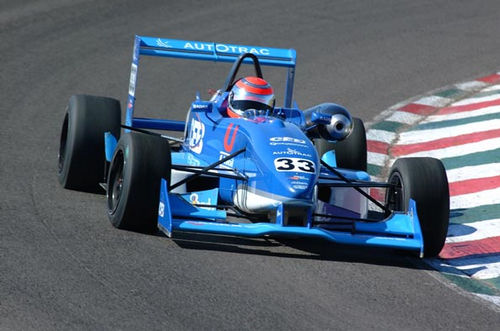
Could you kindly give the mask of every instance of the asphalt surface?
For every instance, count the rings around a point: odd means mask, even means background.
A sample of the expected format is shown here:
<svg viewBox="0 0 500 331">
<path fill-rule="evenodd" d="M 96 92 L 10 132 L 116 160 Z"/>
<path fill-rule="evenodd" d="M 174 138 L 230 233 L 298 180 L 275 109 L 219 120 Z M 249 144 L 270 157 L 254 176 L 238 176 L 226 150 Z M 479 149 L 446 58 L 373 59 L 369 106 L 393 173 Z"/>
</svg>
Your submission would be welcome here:
<svg viewBox="0 0 500 331">
<path fill-rule="evenodd" d="M 115 230 L 106 220 L 104 196 L 64 190 L 57 183 L 56 172 L 59 132 L 69 95 L 83 93 L 112 96 L 125 102 L 134 34 L 279 47 L 294 47 L 298 53 L 295 97 L 302 108 L 331 100 L 347 106 L 353 114 L 367 121 L 386 108 L 409 97 L 443 86 L 496 71 L 499 67 L 500 37 L 500 1 L 353 1 L 309 2 L 269 1 L 257 4 L 250 1 L 176 1 L 24 1 L 0 0 L 0 142 L 0 329 L 16 330 L 99 329 L 408 329 L 459 329 L 492 330 L 500 326 L 500 313 L 485 303 L 455 289 L 414 258 L 392 251 L 348 248 L 301 240 L 282 243 L 271 240 L 185 235 L 172 240 L 165 237 Z M 141 62 L 137 94 L 140 113 L 182 119 L 196 89 L 219 88 L 223 83 L 229 66 L 154 59 Z M 264 69 L 264 75 L 277 87 L 285 73 Z"/>
</svg>

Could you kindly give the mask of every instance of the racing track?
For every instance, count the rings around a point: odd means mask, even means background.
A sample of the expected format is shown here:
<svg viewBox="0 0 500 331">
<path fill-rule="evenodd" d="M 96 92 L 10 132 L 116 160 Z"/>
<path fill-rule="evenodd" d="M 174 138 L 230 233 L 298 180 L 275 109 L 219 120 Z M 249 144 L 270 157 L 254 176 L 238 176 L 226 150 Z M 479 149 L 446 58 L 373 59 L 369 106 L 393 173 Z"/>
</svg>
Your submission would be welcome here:
<svg viewBox="0 0 500 331">
<path fill-rule="evenodd" d="M 327 329 L 462 329 L 491 330 L 500 323 L 500 313 L 485 303 L 447 286 L 435 272 L 426 269 L 419 261 L 393 252 L 347 248 L 299 240 L 283 245 L 275 241 L 187 235 L 174 239 L 115 230 L 106 220 L 103 196 L 62 190 L 55 180 L 59 129 L 68 97 L 75 93 L 102 94 L 126 100 L 133 36 L 137 34 L 187 39 L 297 48 L 296 99 L 303 108 L 323 101 L 337 101 L 367 121 L 392 104 L 441 86 L 493 72 L 499 68 L 500 1 L 481 1 L 481 7 L 471 1 L 336 1 L 327 5 L 321 2 L 267 2 L 257 6 L 252 2 L 218 1 L 216 5 L 201 1 L 166 2 L 162 1 L 73 1 L 49 0 L 44 2 L 3 0 L 0 5 L 1 102 L 0 207 L 0 329 Z M 194 96 L 194 90 L 221 86 L 228 68 L 199 70 L 198 64 L 178 62 L 170 66 L 151 61 L 148 82 L 139 78 L 140 103 L 153 114 L 168 114 L 183 120 L 188 101 Z M 204 73 L 215 86 L 195 83 Z M 266 75 L 273 82 L 277 76 L 273 73 Z"/>
</svg>

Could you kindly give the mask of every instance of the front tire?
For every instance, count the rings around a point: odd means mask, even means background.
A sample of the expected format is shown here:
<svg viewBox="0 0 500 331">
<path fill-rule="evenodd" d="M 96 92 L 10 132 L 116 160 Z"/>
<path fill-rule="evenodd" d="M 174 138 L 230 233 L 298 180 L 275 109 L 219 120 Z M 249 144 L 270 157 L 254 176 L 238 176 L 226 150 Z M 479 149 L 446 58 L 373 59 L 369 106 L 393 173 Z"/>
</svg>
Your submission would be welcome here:
<svg viewBox="0 0 500 331">
<path fill-rule="evenodd" d="M 138 133 L 128 133 L 123 135 L 117 145 L 109 171 L 107 186 L 107 204 L 109 221 L 117 228 L 149 233 L 156 231 L 161 178 L 165 178 L 169 183 L 170 179 L 171 155 L 170 146 L 168 140 L 155 136 Z"/>
<path fill-rule="evenodd" d="M 58 161 L 58 180 L 64 188 L 84 191 L 97 192 L 99 188 L 99 183 L 103 181 L 105 168 L 104 132 L 110 132 L 118 139 L 120 135 L 121 112 L 119 101 L 111 98 L 85 95 L 73 95 L 69 100 L 61 131 Z"/>
<path fill-rule="evenodd" d="M 443 247 L 445 242 L 449 223 L 449 193 L 448 182 L 445 169 L 440 160 L 432 158 L 422 157 L 418 158 L 403 158 L 396 160 L 391 169 L 388 181 L 391 185 L 386 193 L 386 205 L 390 210 L 408 212 L 409 199 L 415 199 L 418 216 L 422 230 L 424 245 L 424 257 L 430 257 L 437 256 Z"/>
</svg>

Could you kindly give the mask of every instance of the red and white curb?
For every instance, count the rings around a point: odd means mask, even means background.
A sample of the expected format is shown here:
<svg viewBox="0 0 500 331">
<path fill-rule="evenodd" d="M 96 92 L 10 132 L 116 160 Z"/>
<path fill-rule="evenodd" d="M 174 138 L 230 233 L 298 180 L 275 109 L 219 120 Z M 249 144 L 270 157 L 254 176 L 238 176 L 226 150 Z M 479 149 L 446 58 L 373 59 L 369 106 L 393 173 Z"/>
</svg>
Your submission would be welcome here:
<svg viewBox="0 0 500 331">
<path fill-rule="evenodd" d="M 446 87 L 396 105 L 383 112 L 371 123 L 367 123 L 368 171 L 374 178 L 386 178 L 391 165 L 398 157 L 413 157 L 428 156 L 441 159 L 447 171 L 450 191 L 450 225 L 445 246 L 438 258 L 425 260 L 459 286 L 500 306 L 500 72 L 475 80 Z M 384 192 L 374 188 L 370 193 L 379 200 L 383 200 Z"/>
</svg>

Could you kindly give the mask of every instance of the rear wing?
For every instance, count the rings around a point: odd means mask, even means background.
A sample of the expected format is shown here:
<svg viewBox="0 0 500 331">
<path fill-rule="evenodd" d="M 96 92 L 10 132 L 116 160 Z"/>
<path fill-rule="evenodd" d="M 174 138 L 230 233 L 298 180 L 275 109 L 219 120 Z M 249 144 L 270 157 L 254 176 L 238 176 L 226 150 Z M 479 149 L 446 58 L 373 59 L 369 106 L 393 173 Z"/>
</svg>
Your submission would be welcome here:
<svg viewBox="0 0 500 331">
<path fill-rule="evenodd" d="M 285 90 L 284 107 L 291 108 L 293 91 L 296 60 L 296 51 L 292 49 L 271 48 L 265 47 L 240 45 L 210 42 L 180 40 L 141 36 L 136 36 L 134 46 L 130 78 L 129 91 L 127 106 L 126 121 L 126 125 L 137 127 L 134 123 L 134 118 L 133 114 L 135 102 L 135 90 L 140 55 L 179 58 L 193 60 L 198 60 L 220 62 L 234 62 L 241 53 L 251 53 L 257 56 L 261 65 L 283 67 L 287 68 L 287 78 Z M 178 127 L 183 126 L 183 123 L 173 123 L 179 121 L 167 121 L 172 122 L 172 126 Z M 251 61 L 243 61 L 246 63 L 251 63 Z"/>
<path fill-rule="evenodd" d="M 295 61 L 296 55 L 295 50 L 291 49 L 268 48 L 264 47 L 239 45 L 209 42 L 192 41 L 169 39 L 148 37 L 136 36 L 134 52 L 138 59 L 139 55 L 143 55 L 173 57 L 188 59 L 213 61 L 220 62 L 234 62 L 239 55 L 243 53 L 251 53 L 255 55 L 259 58 L 259 62 L 263 65 L 289 67 L 295 67 Z"/>
</svg>

